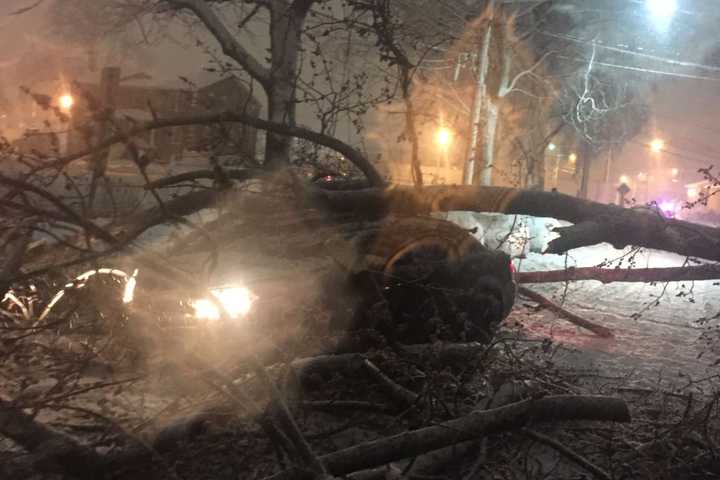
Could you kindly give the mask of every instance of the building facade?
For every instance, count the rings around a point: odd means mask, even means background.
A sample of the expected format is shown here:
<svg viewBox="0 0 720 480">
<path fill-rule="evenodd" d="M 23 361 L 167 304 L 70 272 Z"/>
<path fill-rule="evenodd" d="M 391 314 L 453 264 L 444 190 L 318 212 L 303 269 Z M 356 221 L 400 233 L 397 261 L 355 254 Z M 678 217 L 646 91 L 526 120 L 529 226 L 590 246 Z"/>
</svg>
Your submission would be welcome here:
<svg viewBox="0 0 720 480">
<path fill-rule="evenodd" d="M 108 81 L 105 75 L 99 84 L 76 82 L 72 88 L 73 104 L 69 113 L 71 119 L 67 142 L 67 153 L 85 151 L 103 134 L 100 129 L 104 128 L 105 136 L 119 129 L 129 129 L 147 121 L 219 111 L 243 111 L 256 117 L 260 112 L 260 104 L 236 77 L 229 77 L 197 89 L 168 87 L 160 85 L 124 85 L 121 79 Z M 235 123 L 218 125 L 193 125 L 169 127 L 149 131 L 133 139 L 137 147 L 154 162 L 165 163 L 181 159 L 184 155 L 196 153 L 209 156 L 222 156 L 232 162 L 241 163 L 248 160 L 254 160 L 257 140 L 257 131 L 242 124 Z M 103 127 L 98 114 L 103 111 L 105 105 L 114 111 L 113 119 Z"/>
</svg>

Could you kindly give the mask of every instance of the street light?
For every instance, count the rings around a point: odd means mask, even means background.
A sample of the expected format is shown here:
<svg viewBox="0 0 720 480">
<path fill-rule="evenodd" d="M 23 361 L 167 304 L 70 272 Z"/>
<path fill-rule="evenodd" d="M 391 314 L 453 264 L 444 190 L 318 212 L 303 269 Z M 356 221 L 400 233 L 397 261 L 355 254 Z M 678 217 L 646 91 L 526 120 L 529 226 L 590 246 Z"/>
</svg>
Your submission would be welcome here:
<svg viewBox="0 0 720 480">
<path fill-rule="evenodd" d="M 73 106 L 74 104 L 74 99 L 72 95 L 68 93 L 66 93 L 61 95 L 58 99 L 58 103 L 61 109 L 65 111 L 69 111 Z"/>
<path fill-rule="evenodd" d="M 656 138 L 657 139 L 653 139 L 650 143 L 650 147 L 651 151 L 655 153 L 659 153 L 663 151 L 665 147 L 665 143 L 662 139 Z"/>
<path fill-rule="evenodd" d="M 672 177 L 677 177 L 679 173 L 679 169 L 677 168 L 673 168 L 672 167 L 671 172 Z"/>
<path fill-rule="evenodd" d="M 447 127 L 442 126 L 438 128 L 435 136 L 435 140 L 442 153 L 445 174 L 448 175 L 449 163 L 449 149 L 452 143 L 453 137 L 453 132 Z M 438 178 L 440 177 L 441 167 L 439 159 L 436 165 Z"/>
<path fill-rule="evenodd" d="M 555 151 L 557 147 L 556 146 L 554 143 L 550 143 L 549 145 L 548 143 L 547 149 L 552 152 L 553 151 Z"/>
<path fill-rule="evenodd" d="M 452 132 L 448 128 L 444 127 L 440 127 L 436 133 L 436 142 L 440 148 L 446 151 L 452 142 Z"/>
<path fill-rule="evenodd" d="M 621 175 L 619 179 L 620 183 L 623 184 L 627 184 L 629 183 L 629 179 L 628 176 L 624 175 Z"/>
<path fill-rule="evenodd" d="M 575 164 L 577 160 L 577 156 L 575 153 L 571 153 L 568 158 L 571 164 Z"/>
<path fill-rule="evenodd" d="M 677 0 L 646 0 L 646 7 L 653 17 L 659 21 L 667 21 L 673 17 L 677 9 Z"/>
</svg>

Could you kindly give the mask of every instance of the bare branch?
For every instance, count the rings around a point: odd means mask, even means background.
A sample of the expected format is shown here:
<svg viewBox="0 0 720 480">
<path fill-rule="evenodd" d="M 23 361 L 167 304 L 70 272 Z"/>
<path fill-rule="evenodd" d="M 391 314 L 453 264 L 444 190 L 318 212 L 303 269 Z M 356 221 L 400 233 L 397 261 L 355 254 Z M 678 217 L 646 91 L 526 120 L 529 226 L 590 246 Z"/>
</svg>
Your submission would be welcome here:
<svg viewBox="0 0 720 480">
<path fill-rule="evenodd" d="M 518 290 L 519 294 L 524 296 L 537 303 L 541 306 L 561 316 L 572 323 L 588 330 L 603 338 L 611 338 L 614 336 L 611 330 L 607 328 L 589 321 L 569 311 L 540 294 L 522 286 Z"/>
<path fill-rule="evenodd" d="M 223 53 L 237 62 L 257 81 L 266 88 L 270 83 L 270 72 L 268 68 L 263 65 L 248 51 L 244 48 L 241 44 L 231 33 L 216 13 L 214 12 L 209 3 L 199 0 L 167 0 L 169 3 L 178 7 L 187 9 L 194 13 L 203 23 L 220 44 Z"/>
<path fill-rule="evenodd" d="M 49 164 L 43 166 L 47 168 L 60 168 L 75 160 L 86 156 L 98 149 L 104 149 L 116 143 L 124 142 L 127 137 L 131 137 L 150 130 L 176 126 L 218 123 L 241 123 L 265 130 L 284 135 L 305 139 L 329 148 L 343 155 L 365 175 L 372 186 L 380 186 L 385 183 L 377 170 L 360 151 L 332 136 L 320 133 L 301 126 L 293 126 L 261 119 L 245 113 L 230 111 L 226 112 L 188 115 L 151 121 L 129 129 L 121 135 L 117 135 L 106 139 L 90 149 L 60 158 Z"/>
<path fill-rule="evenodd" d="M 500 89 L 499 96 L 503 97 L 515 90 L 516 85 L 520 80 L 526 76 L 533 74 L 535 69 L 544 62 L 545 59 L 555 52 L 549 51 L 544 54 L 534 65 L 527 69 L 517 74 L 511 81 L 508 86 L 502 85 Z"/>
<path fill-rule="evenodd" d="M 408 458 L 462 442 L 524 426 L 530 421 L 541 422 L 548 422 L 574 420 L 588 420 L 626 422 L 630 421 L 630 415 L 626 403 L 620 399 L 598 396 L 550 396 L 544 398 L 526 400 L 490 410 L 476 411 L 468 415 L 432 426 L 406 432 L 378 440 L 364 443 L 325 455 L 321 459 L 331 474 L 340 475 L 378 466 L 404 458 Z M 267 478 L 274 480 L 294 478 L 292 471 L 286 471 Z"/>
</svg>

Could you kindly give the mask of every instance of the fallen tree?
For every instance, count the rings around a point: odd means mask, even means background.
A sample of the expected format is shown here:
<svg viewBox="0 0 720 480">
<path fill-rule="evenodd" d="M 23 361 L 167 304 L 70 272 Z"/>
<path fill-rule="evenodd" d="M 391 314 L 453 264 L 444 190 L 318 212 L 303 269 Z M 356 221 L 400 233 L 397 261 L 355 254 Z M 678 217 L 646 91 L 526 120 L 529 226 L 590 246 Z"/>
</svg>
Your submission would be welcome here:
<svg viewBox="0 0 720 480">
<path fill-rule="evenodd" d="M 393 213 L 411 215 L 426 215 L 434 212 L 461 211 L 492 212 L 554 218 L 571 222 L 571 226 L 554 229 L 559 236 L 550 242 L 545 253 L 558 254 L 577 248 L 606 242 L 619 249 L 628 246 L 636 246 L 668 251 L 682 255 L 720 261 L 720 229 L 665 217 L 653 210 L 644 208 L 630 209 L 595 202 L 557 193 L 488 186 L 429 186 L 421 189 L 397 185 L 386 188 L 372 188 L 356 191 L 329 191 L 313 189 L 310 195 L 312 200 L 334 211 L 350 212 L 366 214 Z"/>
<path fill-rule="evenodd" d="M 657 211 L 649 208 L 626 208 L 594 202 L 558 193 L 489 186 L 429 186 L 421 188 L 397 185 L 387 186 L 376 168 L 359 150 L 331 136 L 303 127 L 267 121 L 241 112 L 223 111 L 153 120 L 139 125 L 121 134 L 109 138 L 90 149 L 43 163 L 38 169 L 50 168 L 59 169 L 94 152 L 148 131 L 175 126 L 220 123 L 241 123 L 278 134 L 305 139 L 336 151 L 356 166 L 367 177 L 369 188 L 354 190 L 333 190 L 309 186 L 305 189 L 306 199 L 313 206 L 321 205 L 331 211 L 350 212 L 363 216 L 392 213 L 411 215 L 425 215 L 433 212 L 458 211 L 492 212 L 554 218 L 569 221 L 575 225 L 554 229 L 560 236 L 549 243 L 546 253 L 560 254 L 576 248 L 606 242 L 617 248 L 636 246 L 668 251 L 682 255 L 720 261 L 720 229 L 665 217 Z M 209 171 L 183 174 L 178 181 L 196 178 L 207 178 Z M 231 176 L 240 179 L 246 178 L 244 173 L 234 169 Z M 157 185 L 167 186 L 170 182 L 160 181 Z M 247 178 L 256 176 L 251 172 L 247 172 Z M 22 185 L 13 185 L 18 190 L 23 190 Z M 91 230 L 95 225 L 87 225 Z"/>
</svg>

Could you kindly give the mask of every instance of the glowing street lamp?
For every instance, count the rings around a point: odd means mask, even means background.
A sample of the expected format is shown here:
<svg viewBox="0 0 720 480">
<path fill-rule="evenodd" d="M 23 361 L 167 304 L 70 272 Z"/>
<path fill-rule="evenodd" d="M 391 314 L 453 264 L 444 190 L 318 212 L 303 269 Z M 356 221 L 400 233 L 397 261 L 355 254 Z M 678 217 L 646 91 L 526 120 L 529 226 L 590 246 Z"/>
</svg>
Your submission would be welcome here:
<svg viewBox="0 0 720 480">
<path fill-rule="evenodd" d="M 571 164 L 575 164 L 577 160 L 577 156 L 575 153 L 571 153 L 568 158 Z"/>
<path fill-rule="evenodd" d="M 651 151 L 655 153 L 659 153 L 663 151 L 665 147 L 665 143 L 662 139 L 656 138 L 657 139 L 653 139 L 650 143 L 650 147 Z"/>
<path fill-rule="evenodd" d="M 621 175 L 619 179 L 620 183 L 623 184 L 627 184 L 629 183 L 629 179 L 628 176 L 624 175 Z"/>
<path fill-rule="evenodd" d="M 451 130 L 445 127 L 440 127 L 436 133 L 436 137 L 435 138 L 436 142 L 441 149 L 447 150 L 452 142 L 452 134 Z"/>
<path fill-rule="evenodd" d="M 679 173 L 679 169 L 677 168 L 673 168 L 672 167 L 671 172 L 672 177 L 677 177 Z"/>
<path fill-rule="evenodd" d="M 548 143 L 547 149 L 552 152 L 553 151 L 555 151 L 557 147 L 556 146 L 554 143 L 550 143 L 549 145 Z"/>
<path fill-rule="evenodd" d="M 435 140 L 442 153 L 442 160 L 445 170 L 445 175 L 447 175 L 449 166 L 449 149 L 452 143 L 453 137 L 453 132 L 446 127 L 441 127 L 436 131 Z M 440 158 L 438 155 L 438 160 L 436 165 L 438 173 L 438 178 L 440 178 L 441 169 L 440 162 Z"/>
<path fill-rule="evenodd" d="M 67 111 L 71 110 L 74 104 L 74 98 L 71 94 L 67 93 L 62 95 L 58 98 L 58 103 L 61 109 L 65 111 Z"/>
<path fill-rule="evenodd" d="M 677 0 L 646 0 L 646 8 L 655 19 L 659 22 L 665 21 L 666 22 L 673 17 L 677 10 Z"/>
<path fill-rule="evenodd" d="M 678 8 L 677 0 L 645 0 L 645 5 L 655 29 L 660 33 L 663 34 L 667 33 Z"/>
</svg>

